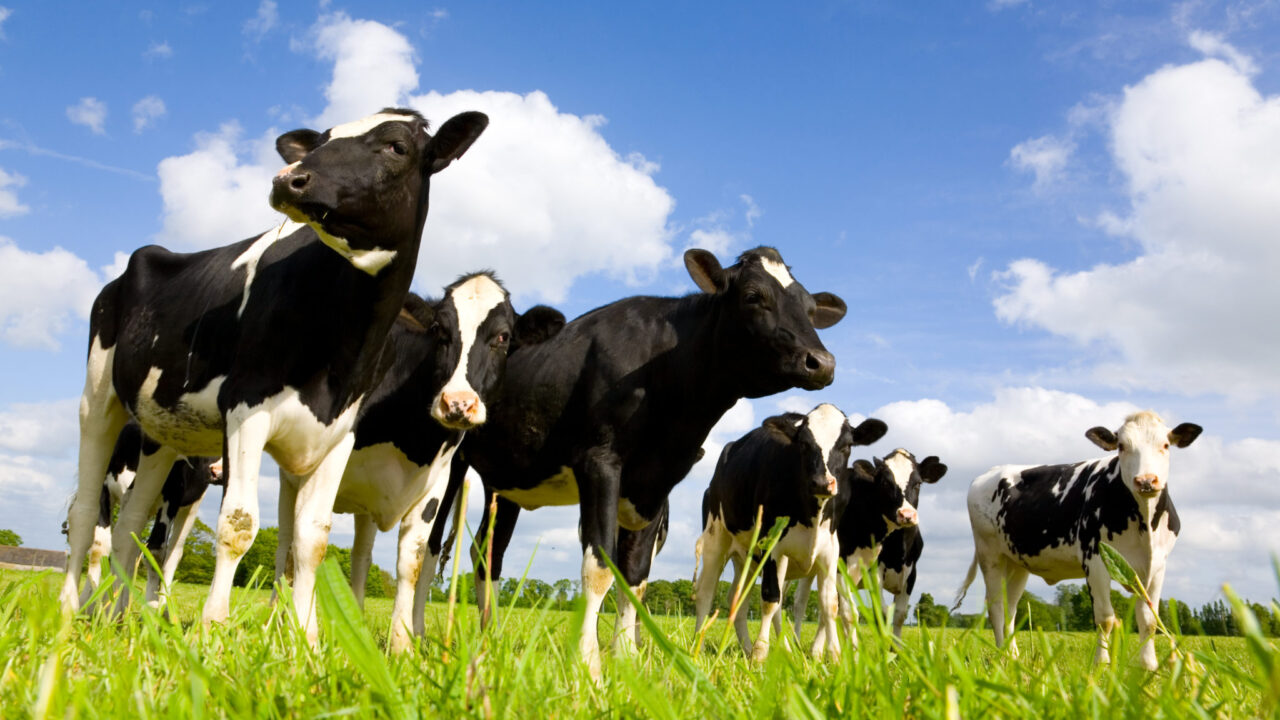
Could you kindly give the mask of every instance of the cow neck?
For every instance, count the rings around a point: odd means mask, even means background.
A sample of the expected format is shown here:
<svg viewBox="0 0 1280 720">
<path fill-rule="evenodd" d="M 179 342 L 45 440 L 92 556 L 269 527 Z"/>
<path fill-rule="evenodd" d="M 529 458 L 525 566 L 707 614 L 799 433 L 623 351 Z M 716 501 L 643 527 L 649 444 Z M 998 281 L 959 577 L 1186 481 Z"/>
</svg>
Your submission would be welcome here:
<svg viewBox="0 0 1280 720">
<path fill-rule="evenodd" d="M 670 360 L 665 364 L 672 370 L 663 377 L 679 380 L 673 383 L 660 383 L 655 389 L 665 391 L 684 408 L 681 414 L 684 418 L 705 424 L 707 432 L 746 392 L 733 381 L 737 364 L 731 352 L 726 354 L 722 337 L 723 294 L 700 293 L 673 300 L 674 306 L 667 316 L 679 339 L 674 349 L 665 355 Z"/>
<path fill-rule="evenodd" d="M 858 503 L 855 495 L 848 504 L 840 521 L 841 553 L 846 555 L 856 548 L 877 548 L 890 533 L 890 527 L 883 515 L 864 503 Z M 852 543 L 854 547 L 845 547 L 846 543 Z"/>
</svg>

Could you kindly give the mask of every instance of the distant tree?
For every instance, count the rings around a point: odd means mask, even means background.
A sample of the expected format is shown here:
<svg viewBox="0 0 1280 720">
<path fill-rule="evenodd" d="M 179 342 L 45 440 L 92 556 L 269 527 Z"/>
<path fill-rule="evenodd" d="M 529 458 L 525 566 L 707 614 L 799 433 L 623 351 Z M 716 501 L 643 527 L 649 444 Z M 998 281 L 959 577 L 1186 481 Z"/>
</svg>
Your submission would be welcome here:
<svg viewBox="0 0 1280 720">
<path fill-rule="evenodd" d="M 18 547 L 22 546 L 22 540 L 19 534 L 14 531 L 7 529 L 0 529 L 0 545 Z"/>
<path fill-rule="evenodd" d="M 216 561 L 213 530 L 198 518 L 184 545 L 184 553 L 175 575 L 175 582 L 180 582 L 206 585 L 211 582 Z"/>
<path fill-rule="evenodd" d="M 949 616 L 948 608 L 937 604 L 930 593 L 922 593 L 916 605 L 916 615 L 918 624 L 930 627 L 940 627 L 947 624 Z"/>
<path fill-rule="evenodd" d="M 251 545 L 242 558 L 234 576 L 233 585 L 242 587 L 246 586 L 256 573 L 258 582 L 264 587 L 271 588 L 274 582 L 275 556 L 279 540 L 279 531 L 277 527 L 261 527 Z M 345 571 L 349 576 L 349 559 Z"/>
<path fill-rule="evenodd" d="M 1092 598 L 1086 585 L 1065 584 L 1058 586 L 1056 593 L 1056 603 L 1061 613 L 1063 629 L 1073 631 L 1083 631 L 1092 630 L 1095 626 L 1092 607 Z"/>
<path fill-rule="evenodd" d="M 1273 630 L 1273 626 L 1276 622 L 1276 618 L 1268 607 L 1258 603 L 1250 603 L 1248 606 L 1257 620 L 1263 634 L 1270 637 L 1277 636 Z"/>
<path fill-rule="evenodd" d="M 1034 594 L 1025 591 L 1018 604 L 1017 627 L 1050 631 L 1060 630 L 1064 624 L 1062 609 L 1055 605 L 1050 605 Z"/>
<path fill-rule="evenodd" d="M 1175 599 L 1171 598 L 1162 603 L 1160 616 L 1164 624 L 1172 630 L 1176 628 L 1183 635 L 1203 635 L 1203 629 L 1200 623 L 1189 606 Z"/>
</svg>

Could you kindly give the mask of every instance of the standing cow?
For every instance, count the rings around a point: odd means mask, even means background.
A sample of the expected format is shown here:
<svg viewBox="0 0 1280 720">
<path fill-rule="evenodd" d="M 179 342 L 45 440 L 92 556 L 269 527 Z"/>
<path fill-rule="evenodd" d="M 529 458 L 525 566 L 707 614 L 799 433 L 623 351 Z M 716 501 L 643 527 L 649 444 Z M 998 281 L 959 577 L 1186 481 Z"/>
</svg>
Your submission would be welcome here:
<svg viewBox="0 0 1280 720">
<path fill-rule="evenodd" d="M 792 276 L 776 249 L 761 247 L 743 253 L 735 265 L 724 269 L 709 251 L 694 249 L 685 252 L 685 266 L 702 292 L 681 298 L 632 297 L 598 308 L 570 322 L 555 338 L 517 354 L 510 361 L 501 408 L 482 429 L 468 435 L 462 452 L 483 479 L 486 493 L 498 493 L 491 566 L 477 562 L 477 584 L 499 577 L 504 553 L 521 508 L 581 504 L 580 528 L 583 547 L 582 586 L 587 602 L 578 646 L 593 676 L 599 677 L 600 658 L 596 627 L 598 610 L 614 579 L 601 557 L 612 557 L 630 586 L 638 589 L 648 576 L 660 517 L 670 492 L 700 456 L 703 441 L 716 422 L 739 398 L 767 396 L 792 387 L 820 390 L 834 379 L 835 362 L 814 331 L 835 324 L 846 313 L 843 301 L 828 293 L 809 294 Z M 633 613 L 620 614 L 616 637 L 624 651 L 634 650 Z M 486 537 L 488 513 L 477 535 Z"/>
<path fill-rule="evenodd" d="M 918 526 L 919 493 L 922 483 L 936 483 L 948 470 L 935 455 L 920 461 L 906 449 L 897 448 L 882 459 L 856 460 L 850 472 L 851 481 L 837 500 L 839 550 L 854 584 L 860 583 L 863 571 L 872 568 L 872 562 L 879 560 L 882 588 L 895 595 L 894 633 L 900 637 L 915 579 L 915 565 L 923 546 Z M 840 596 L 840 613 L 846 633 L 853 645 L 857 645 L 857 603 L 843 592 Z M 794 598 L 793 625 L 798 632 L 804 617 L 809 594 L 809 581 L 802 581 Z M 816 642 L 824 636 L 825 628 L 820 625 Z M 886 564 L 886 551 L 897 555 Z"/>
<path fill-rule="evenodd" d="M 1013 634 L 1017 603 L 1032 572 L 1049 583 L 1084 577 L 1090 590 L 1099 634 L 1095 662 L 1109 662 L 1108 641 L 1111 630 L 1119 625 L 1110 600 L 1111 580 L 1099 551 L 1101 541 L 1113 545 L 1135 570 L 1152 601 L 1158 605 L 1168 557 L 1181 524 L 1168 491 L 1170 447 L 1187 448 L 1202 432 L 1201 426 L 1185 422 L 1170 430 L 1156 413 L 1147 411 L 1130 415 L 1116 433 L 1098 426 L 1086 431 L 1086 437 L 1105 451 L 1119 450 L 1116 456 L 1069 464 L 1041 466 L 996 466 L 976 479 L 968 492 L 968 508 L 975 541 L 975 556 L 956 601 L 957 608 L 980 567 L 983 573 L 989 617 L 997 645 L 1003 645 L 1008 636 L 1010 653 L 1018 652 Z M 1145 603 L 1135 605 L 1142 665 L 1150 671 L 1158 667 L 1152 634 L 1156 618 Z"/>
<path fill-rule="evenodd" d="M 888 429 L 883 422 L 869 418 L 853 429 L 839 408 L 823 403 L 806 415 L 789 413 L 769 418 L 758 428 L 724 447 L 703 500 L 703 530 L 694 552 L 701 564 L 700 574 L 695 567 L 696 634 L 709 614 L 726 560 L 733 560 L 736 576 L 741 576 L 757 517 L 761 513 L 760 533 L 766 533 L 779 518 L 787 518 L 787 528 L 763 564 L 761 594 L 763 605 L 759 637 L 752 646 L 745 612 L 738 612 L 734 622 L 743 651 L 757 661 L 768 655 L 771 625 L 780 607 L 781 591 L 789 580 L 818 578 L 821 604 L 820 622 L 834 637 L 837 597 L 839 547 L 835 531 L 838 520 L 834 499 L 840 493 L 852 446 L 875 443 Z M 812 655 L 821 658 L 824 645 L 819 639 L 812 646 Z M 839 653 L 838 642 L 827 645 L 833 657 Z"/>
<path fill-rule="evenodd" d="M 120 429 L 131 415 L 164 449 L 143 461 L 113 533 L 113 554 L 128 568 L 136 554 L 129 535 L 142 527 L 168 467 L 178 454 L 224 456 L 227 486 L 216 532 L 216 568 L 203 619 L 212 623 L 227 618 L 233 572 L 259 530 L 258 477 L 262 451 L 268 451 L 287 475 L 297 478 L 297 511 L 293 527 L 295 612 L 312 642 L 318 630 L 313 604 L 315 572 L 325 552 L 334 498 L 354 441 L 353 426 L 360 407 L 393 360 L 385 340 L 409 290 L 427 212 L 430 178 L 463 154 L 488 124 L 483 113 L 463 113 L 448 120 L 433 137 L 424 118 L 410 110 L 391 109 L 323 132 L 296 130 L 279 137 L 276 147 L 287 164 L 272 181 L 271 204 L 290 218 L 262 236 L 203 252 L 179 255 L 151 245 L 134 252 L 123 275 L 103 288 L 91 310 L 87 379 L 81 402 L 80 491 L 68 515 L 70 550 L 61 601 L 68 611 L 77 608 L 79 571 L 92 536 L 96 491 Z"/>
</svg>

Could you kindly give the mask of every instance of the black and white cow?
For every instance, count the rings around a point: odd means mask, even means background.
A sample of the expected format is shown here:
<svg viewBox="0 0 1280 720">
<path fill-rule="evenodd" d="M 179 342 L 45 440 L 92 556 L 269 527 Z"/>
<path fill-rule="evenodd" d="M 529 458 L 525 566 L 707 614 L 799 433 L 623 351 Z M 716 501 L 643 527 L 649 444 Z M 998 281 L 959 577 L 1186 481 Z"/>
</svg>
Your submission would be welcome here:
<svg viewBox="0 0 1280 720">
<path fill-rule="evenodd" d="M 761 538 L 779 518 L 787 518 L 787 528 L 762 566 L 762 616 L 759 637 L 752 646 L 745 612 L 739 612 L 734 621 L 745 654 L 762 661 L 769 652 L 771 627 L 780 606 L 783 588 L 789 580 L 817 577 L 823 602 L 820 622 L 828 626 L 834 638 L 839 550 L 835 530 L 838 520 L 834 498 L 840 494 L 852 446 L 875 443 L 888 429 L 880 420 L 868 419 L 853 429 L 840 409 L 824 402 L 806 415 L 791 413 L 767 418 L 761 426 L 724 447 L 703 500 L 703 531 L 697 542 L 695 570 L 696 635 L 709 613 L 725 563 L 731 559 L 740 577 L 759 512 Z M 824 644 L 815 641 L 811 653 L 821 658 Z M 832 656 L 839 654 L 839 643 L 829 644 Z"/>
<path fill-rule="evenodd" d="M 843 301 L 827 292 L 811 295 L 794 279 L 776 249 L 762 247 L 743 253 L 735 265 L 724 269 L 710 252 L 695 249 L 685 252 L 685 266 L 702 292 L 680 298 L 630 297 L 599 308 L 571 321 L 558 335 L 511 358 L 501 408 L 482 429 L 468 435 L 462 452 L 484 481 L 486 492 L 499 494 L 491 567 L 477 564 L 478 584 L 501 575 L 502 558 L 521 508 L 581 504 L 580 527 L 584 553 L 582 571 L 586 607 L 579 643 L 580 655 L 598 678 L 600 662 L 596 625 L 599 606 L 614 579 L 601 557 L 610 556 L 634 589 L 648 577 L 659 518 L 670 492 L 700 456 L 702 444 L 713 425 L 739 398 L 764 396 L 794 387 L 821 389 L 834 379 L 835 362 L 814 331 L 835 324 L 846 313 Z M 620 626 L 615 636 L 625 652 L 634 649 L 633 626 Z M 619 622 L 634 622 L 634 614 L 619 615 Z"/>
<path fill-rule="evenodd" d="M 852 581 L 859 583 L 864 570 L 870 569 L 874 561 L 879 560 L 882 588 L 895 595 L 894 632 L 900 637 L 915 579 L 915 564 L 924 545 L 918 527 L 919 494 L 922 483 L 936 483 L 948 470 L 935 455 L 919 461 L 908 450 L 897 448 L 882 459 L 856 460 L 850 472 L 850 482 L 837 499 L 836 508 L 840 518 L 837 532 L 841 554 Z M 857 604 L 845 594 L 840 594 L 840 613 L 846 634 L 853 645 L 857 645 Z M 802 580 L 795 596 L 793 611 L 793 627 L 800 629 L 808 599 L 809 583 Z M 820 625 L 816 643 L 823 638 L 826 628 Z"/>
<path fill-rule="evenodd" d="M 160 505 L 146 545 L 163 572 L 159 576 L 148 563 L 147 602 L 156 607 L 163 605 L 182 555 L 182 545 L 195 520 L 195 507 L 209 485 L 221 483 L 221 459 L 201 458 L 179 458 L 168 472 L 162 489 Z M 100 492 L 99 511 L 87 560 L 86 582 L 80 598 L 81 605 L 87 602 L 101 582 L 101 562 L 110 552 L 113 513 L 132 486 L 141 457 L 156 453 L 160 446 L 144 436 L 137 423 L 128 423 L 117 439 Z M 193 501 L 185 498 L 198 490 Z"/>
<path fill-rule="evenodd" d="M 998 465 L 974 480 L 968 494 L 968 508 L 975 541 L 975 555 L 955 604 L 958 608 L 979 567 L 983 571 L 989 620 L 998 646 L 1008 638 L 1010 652 L 1017 653 L 1013 610 L 1005 618 L 1006 608 L 1016 608 L 1030 573 L 1050 583 L 1084 577 L 1089 588 L 1099 633 L 1095 662 L 1109 662 L 1108 643 L 1110 633 L 1119 623 L 1110 600 L 1111 580 L 1100 554 L 1099 543 L 1105 542 L 1115 547 L 1133 567 L 1152 600 L 1158 605 L 1168 556 L 1181 526 L 1168 490 L 1170 447 L 1187 448 L 1202 432 L 1201 426 L 1185 422 L 1170 430 L 1156 413 L 1147 411 L 1130 415 L 1116 433 L 1104 427 L 1093 427 L 1085 436 L 1104 450 L 1119 450 L 1116 456 L 1063 465 L 1033 466 Z M 1153 671 L 1157 665 L 1152 633 L 1156 619 L 1144 602 L 1135 604 L 1142 666 Z"/>
<path fill-rule="evenodd" d="M 103 288 L 92 308 L 86 384 L 81 403 L 80 491 L 68 515 L 71 551 L 61 600 L 67 611 L 77 608 L 79 569 L 91 541 L 96 491 L 120 429 L 131 415 L 164 449 L 143 462 L 113 532 L 113 552 L 128 568 L 136 552 L 128 535 L 142 527 L 168 466 L 178 454 L 224 456 L 227 486 L 216 532 L 216 569 L 203 616 L 206 623 L 226 619 L 233 572 L 259 530 L 258 473 L 264 448 L 298 484 L 296 521 L 293 526 L 295 611 L 310 640 L 318 633 L 313 603 L 315 569 L 325 553 L 334 497 L 354 441 L 353 425 L 360 408 L 392 361 L 385 341 L 409 291 L 427 211 L 431 176 L 462 155 L 488 124 L 483 113 L 464 113 L 448 120 L 433 137 L 424 119 L 414 111 L 392 109 L 327 131 L 297 130 L 281 135 L 276 146 L 287 164 L 272 181 L 271 204 L 290 218 L 261 236 L 202 252 L 180 255 L 152 245 L 134 252 L 123 275 Z"/>
<path fill-rule="evenodd" d="M 425 603 L 438 553 L 428 553 L 428 539 L 442 511 L 448 471 L 464 432 L 482 424 L 501 385 L 509 352 L 554 332 L 545 325 L 565 324 L 563 314 L 541 305 L 517 320 L 506 291 L 491 273 L 475 273 L 450 284 L 441 300 L 429 304 L 411 295 L 405 312 L 392 328 L 395 362 L 369 397 L 355 426 L 355 446 L 343 474 L 333 511 L 356 514 L 351 583 L 358 600 L 362 602 L 375 534 L 400 524 L 397 566 L 397 586 L 390 630 L 390 648 L 397 652 L 408 648 L 411 628 L 421 634 L 423 605 L 415 600 L 415 592 Z M 291 483 L 282 488 L 279 520 L 282 537 L 290 537 L 295 489 Z M 288 544 L 279 546 L 276 572 L 288 574 Z"/>
</svg>

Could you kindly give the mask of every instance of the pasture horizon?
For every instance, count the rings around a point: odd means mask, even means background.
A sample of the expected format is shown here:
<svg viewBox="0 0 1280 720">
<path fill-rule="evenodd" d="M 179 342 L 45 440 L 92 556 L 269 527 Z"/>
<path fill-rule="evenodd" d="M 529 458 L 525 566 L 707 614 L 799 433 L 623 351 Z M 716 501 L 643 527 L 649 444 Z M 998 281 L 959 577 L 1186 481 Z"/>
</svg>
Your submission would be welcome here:
<svg viewBox="0 0 1280 720">
<path fill-rule="evenodd" d="M 389 105 L 413 105 L 437 124 L 459 109 L 484 109 L 493 127 L 435 186 L 414 290 L 434 295 L 459 273 L 491 266 L 512 292 L 518 309 L 548 301 L 572 317 L 625 295 L 691 292 L 678 255 L 688 246 L 711 248 L 723 263 L 754 245 L 775 245 L 808 290 L 836 292 L 850 305 L 848 317 L 820 335 L 838 360 L 836 383 L 827 390 L 744 401 L 728 413 L 706 443 L 706 457 L 673 494 L 672 533 L 653 576 L 689 579 L 699 503 L 720 448 L 774 413 L 832 402 L 854 417 L 880 417 L 890 433 L 859 457 L 882 456 L 898 445 L 949 464 L 948 477 L 923 492 L 920 512 L 926 547 L 916 590 L 949 600 L 973 554 L 963 496 L 970 480 L 994 464 L 1077 461 L 1098 456 L 1083 434 L 1144 407 L 1206 428 L 1198 444 L 1173 455 L 1171 492 L 1184 522 L 1163 593 L 1198 607 L 1216 597 L 1223 581 L 1255 600 L 1275 595 L 1265 567 L 1280 544 L 1280 383 L 1277 327 L 1280 206 L 1280 72 L 1268 41 L 1280 27 L 1280 11 L 1263 5 L 1247 13 L 1221 2 L 1165 8 L 1063 7 L 1031 1 L 997 1 L 925 11 L 872 4 L 785 10 L 765 4 L 669 8 L 674 24 L 635 8 L 415 7 L 382 1 L 349 7 L 87 7 L 70 14 L 42 4 L 0 8 L 0 93 L 17 101 L 0 110 L 0 369 L 9 380 L 0 386 L 0 526 L 16 529 L 32 547 L 64 548 L 59 529 L 74 482 L 77 397 L 83 383 L 88 304 L 134 248 L 152 242 L 188 251 L 248 238 L 278 221 L 267 204 L 275 135 L 298 126 L 327 127 Z M 541 579 L 577 576 L 576 507 L 522 514 L 508 559 Z M 275 482 L 263 477 L 263 524 L 275 524 Z M 375 545 L 375 562 L 394 568 L 392 536 Z M 350 516 L 338 516 L 333 542 L 350 545 Z M 218 504 L 208 500 L 201 516 L 212 524 Z M 484 505 L 474 490 L 472 525 Z"/>
</svg>

